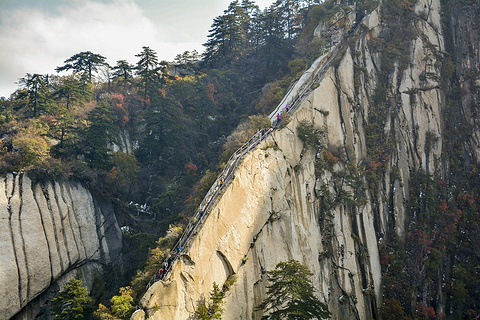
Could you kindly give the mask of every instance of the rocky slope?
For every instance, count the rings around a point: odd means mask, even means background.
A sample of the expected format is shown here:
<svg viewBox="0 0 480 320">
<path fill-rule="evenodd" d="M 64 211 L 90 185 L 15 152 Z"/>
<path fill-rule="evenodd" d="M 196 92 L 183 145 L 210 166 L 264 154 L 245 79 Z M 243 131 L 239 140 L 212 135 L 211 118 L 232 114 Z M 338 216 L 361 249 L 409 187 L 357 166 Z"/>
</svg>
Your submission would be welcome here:
<svg viewBox="0 0 480 320">
<path fill-rule="evenodd" d="M 377 50 L 378 38 L 384 27 L 379 8 L 366 16 L 349 39 L 339 45 L 338 53 L 332 54 L 311 80 L 303 98 L 298 101 L 287 127 L 274 132 L 258 147 L 247 155 L 235 173 L 235 179 L 227 186 L 189 245 L 185 248 L 166 281 L 156 282 L 141 299 L 142 309 L 133 314 L 132 319 L 190 319 L 198 305 L 207 299 L 214 283 L 221 284 L 235 276 L 235 282 L 227 293 L 223 319 L 259 319 L 262 314 L 254 309 L 265 296 L 267 282 L 265 271 L 273 269 L 278 262 L 294 258 L 307 266 L 314 274 L 313 283 L 320 298 L 327 303 L 334 319 L 358 319 L 379 318 L 378 309 L 382 301 L 382 277 L 380 248 L 387 237 L 404 238 L 411 184 L 417 172 L 446 176 L 449 165 L 442 160 L 446 95 L 439 78 L 446 53 L 441 21 L 440 0 L 418 0 L 413 9 L 416 17 L 410 26 L 415 30 L 407 57 L 398 57 L 389 70 L 386 66 L 386 50 Z M 304 120 L 314 125 L 321 138 L 317 147 L 305 145 L 296 133 Z M 466 114 L 474 129 L 469 152 L 478 156 L 477 118 L 474 111 L 466 110 Z M 385 104 L 376 103 L 379 95 L 384 95 Z M 476 52 L 470 57 L 474 60 L 479 57 Z M 476 86 L 474 79 L 469 86 Z"/>
<path fill-rule="evenodd" d="M 97 201 L 80 183 L 68 182 L 57 182 L 35 183 L 25 174 L 9 174 L 0 182 L 0 288 L 0 319 L 31 319 L 40 311 L 43 304 L 58 287 L 73 276 L 82 277 L 83 273 L 92 275 L 94 270 L 101 275 L 102 267 L 119 258 L 121 248 L 121 236 L 111 204 Z"/>
</svg>

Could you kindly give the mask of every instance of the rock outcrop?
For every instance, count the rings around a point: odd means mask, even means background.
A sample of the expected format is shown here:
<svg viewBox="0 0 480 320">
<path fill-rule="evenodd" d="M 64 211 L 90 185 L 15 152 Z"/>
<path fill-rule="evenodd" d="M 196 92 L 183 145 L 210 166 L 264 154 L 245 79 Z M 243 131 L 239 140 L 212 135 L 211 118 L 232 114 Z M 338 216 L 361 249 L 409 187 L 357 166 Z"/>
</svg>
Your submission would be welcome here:
<svg viewBox="0 0 480 320">
<path fill-rule="evenodd" d="M 166 280 L 157 282 L 149 288 L 141 301 L 142 309 L 134 314 L 134 319 L 189 319 L 197 307 L 208 298 L 214 282 L 221 285 L 234 277 L 235 281 L 226 295 L 223 319 L 260 319 L 262 313 L 254 309 L 265 297 L 267 279 L 265 271 L 273 269 L 278 262 L 296 258 L 314 273 L 313 283 L 320 299 L 327 303 L 334 319 L 360 319 L 379 318 L 378 307 L 382 301 L 381 292 L 382 275 L 379 246 L 388 232 L 403 238 L 412 176 L 417 172 L 445 174 L 447 170 L 441 158 L 443 148 L 445 97 L 439 78 L 445 47 L 442 31 L 440 0 L 419 0 L 414 7 L 418 17 L 412 25 L 416 31 L 406 65 L 401 68 L 397 62 L 388 77 L 381 77 L 383 53 L 374 49 L 383 27 L 380 10 L 376 9 L 365 17 L 347 43 L 341 43 L 311 78 L 308 90 L 299 90 L 300 97 L 286 127 L 273 133 L 245 158 L 236 171 L 234 180 L 228 185 L 180 256 Z M 298 138 L 298 129 L 305 121 L 312 124 L 321 137 L 318 148 L 307 145 Z M 375 103 L 376 89 L 387 78 L 389 82 L 385 86 L 386 105 L 383 114 Z M 370 155 L 372 143 L 376 148 L 375 158 Z M 478 152 L 478 142 L 473 142 L 473 151 Z"/>
<path fill-rule="evenodd" d="M 79 183 L 71 182 L 57 182 L 35 183 L 25 174 L 9 174 L 0 182 L 0 288 L 0 319 L 10 319 L 16 315 L 17 319 L 30 318 L 32 311 L 25 307 L 34 300 L 40 301 L 35 308 L 38 312 L 42 300 L 48 299 L 51 290 L 58 289 L 59 284 L 87 269 L 101 271 L 102 267 L 119 258 L 121 251 L 121 235 L 111 204 L 99 202 L 92 194 Z M 46 299 L 40 299 L 43 294 Z"/>
</svg>

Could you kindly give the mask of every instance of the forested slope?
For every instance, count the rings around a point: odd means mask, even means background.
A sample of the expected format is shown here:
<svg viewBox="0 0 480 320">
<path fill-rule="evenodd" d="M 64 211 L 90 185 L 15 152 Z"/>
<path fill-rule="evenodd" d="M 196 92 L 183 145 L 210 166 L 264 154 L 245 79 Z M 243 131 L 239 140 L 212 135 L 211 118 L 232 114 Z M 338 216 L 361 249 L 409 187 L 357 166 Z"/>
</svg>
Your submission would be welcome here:
<svg viewBox="0 0 480 320">
<path fill-rule="evenodd" d="M 166 254 L 165 247 L 172 244 L 231 154 L 259 128 L 269 126 L 269 122 L 263 114 L 269 112 L 280 100 L 290 84 L 298 77 L 308 61 L 313 61 L 321 50 L 329 46 L 328 39 L 311 40 L 319 19 L 329 19 L 339 10 L 332 4 L 318 7 L 314 1 L 278 1 L 262 12 L 253 1 L 235 1 L 213 22 L 203 57 L 195 52 L 183 52 L 173 62 L 159 61 L 159 54 L 147 46 L 140 48 L 135 65 L 120 59 L 115 66 L 106 65 L 106 58 L 99 53 L 83 51 L 69 57 L 50 74 L 27 74 L 18 81 L 19 89 L 6 99 L 1 99 L 0 129 L 1 133 L 0 169 L 3 174 L 20 174 L 43 188 L 54 182 L 79 183 L 100 199 L 113 203 L 118 224 L 123 230 L 123 263 L 116 266 L 115 285 L 127 285 L 137 269 L 141 269 L 131 284 L 140 294 Z M 107 295 L 115 294 L 117 288 L 107 288 Z M 173 231 L 166 234 L 169 224 Z"/>
<path fill-rule="evenodd" d="M 479 218 L 478 133 L 478 15 L 480 3 L 476 1 L 399 1 L 383 1 L 378 9 L 366 15 L 361 24 L 340 44 L 342 49 L 310 83 L 310 90 L 282 129 L 275 132 L 245 157 L 235 176 L 180 257 L 167 281 L 154 283 L 141 301 L 143 309 L 135 314 L 139 318 L 188 318 L 213 296 L 214 284 L 224 285 L 224 319 L 258 319 L 266 314 L 256 308 L 265 297 L 268 283 L 265 271 L 272 270 L 278 262 L 295 258 L 313 271 L 316 293 L 328 305 L 334 319 L 474 319 L 478 317 L 478 277 L 479 257 L 477 251 Z"/>
<path fill-rule="evenodd" d="M 329 305 L 333 318 L 434 319 L 476 319 L 480 313 L 478 274 L 480 265 L 478 252 L 479 160 L 479 0 L 428 0 L 356 1 L 357 8 L 344 1 L 305 1 L 279 0 L 263 12 L 251 1 L 233 1 L 221 16 L 214 19 L 204 55 L 186 51 L 173 62 L 159 61 L 157 53 L 147 46 L 140 48 L 135 66 L 122 59 L 110 67 L 101 54 L 85 51 L 68 58 L 51 74 L 26 74 L 18 83 L 20 88 L 7 99 L 0 100 L 0 170 L 5 176 L 7 209 L 2 213 L 8 221 L 21 221 L 20 210 L 8 208 L 12 177 L 32 186 L 37 200 L 49 202 L 49 186 L 59 183 L 66 191 L 74 185 L 115 209 L 115 230 L 122 229 L 122 258 L 104 278 L 108 286 L 96 291 L 95 304 L 104 303 L 96 316 L 111 317 L 113 302 L 108 300 L 122 286 L 131 285 L 134 291 L 121 289 L 119 295 L 133 295 L 146 314 L 162 320 L 162 313 L 188 318 L 209 294 L 213 282 L 230 285 L 224 308 L 225 319 L 260 318 L 263 313 L 255 308 L 265 296 L 265 271 L 273 268 L 278 261 L 296 258 L 314 272 L 315 293 Z M 281 127 L 252 152 L 246 153 L 232 178 L 189 245 L 176 262 L 167 282 L 158 282 L 140 299 L 205 195 L 231 155 L 260 128 L 270 127 L 269 115 L 313 61 L 336 46 L 336 50 L 304 87 L 293 111 L 282 119 Z M 18 286 L 22 307 L 35 295 L 32 288 L 45 288 L 56 277 L 23 286 L 26 271 Z M 35 239 L 38 234 L 24 235 L 15 239 Z M 132 302 L 125 303 L 128 315 L 134 310 Z M 23 318 L 35 314 L 25 308 Z M 20 240 L 9 248 L 22 247 Z M 232 287 L 232 274 L 238 279 Z"/>
</svg>

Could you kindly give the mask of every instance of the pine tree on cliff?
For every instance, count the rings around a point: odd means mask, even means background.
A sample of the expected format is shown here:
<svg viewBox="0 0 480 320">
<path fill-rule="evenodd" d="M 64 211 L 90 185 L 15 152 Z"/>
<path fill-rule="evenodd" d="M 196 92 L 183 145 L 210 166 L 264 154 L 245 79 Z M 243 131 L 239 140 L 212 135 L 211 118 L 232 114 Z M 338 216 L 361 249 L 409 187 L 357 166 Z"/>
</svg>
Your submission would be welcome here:
<svg viewBox="0 0 480 320">
<path fill-rule="evenodd" d="M 159 64 L 157 54 L 154 50 L 146 46 L 142 47 L 142 52 L 134 56 L 141 58 L 137 63 L 136 68 L 137 74 L 140 78 L 140 83 L 141 89 L 145 98 L 149 95 L 160 82 Z"/>
<path fill-rule="evenodd" d="M 274 270 L 267 271 L 268 280 L 271 284 L 267 286 L 267 296 L 261 304 L 255 310 L 263 310 L 267 315 L 263 316 L 262 319 L 269 320 L 294 319 L 325 319 L 329 318 L 331 314 L 328 310 L 327 306 L 323 303 L 313 294 L 314 290 L 310 279 L 313 274 L 309 270 L 306 266 L 301 264 L 296 260 L 292 259 L 287 262 L 279 262 Z"/>
<path fill-rule="evenodd" d="M 96 68 L 102 65 L 106 65 L 106 57 L 99 54 L 95 54 L 89 51 L 85 51 L 74 55 L 68 59 L 64 61 L 65 65 L 56 68 L 54 69 L 58 72 L 72 69 L 75 72 L 81 72 L 90 84 L 92 81 L 92 73 L 98 70 Z"/>
<path fill-rule="evenodd" d="M 112 80 L 116 82 L 122 83 L 125 90 L 129 83 L 133 78 L 133 72 L 134 66 L 129 63 L 125 60 L 117 60 L 117 65 L 112 68 L 113 71 L 112 76 Z"/>
<path fill-rule="evenodd" d="M 36 117 L 38 108 L 41 104 L 42 100 L 44 100 L 47 92 L 48 82 L 48 75 L 33 74 L 27 73 L 24 77 L 19 79 L 18 84 L 22 90 L 18 96 L 19 99 L 24 97 L 28 98 L 28 105 L 32 108 L 33 112 L 33 117 Z"/>
<path fill-rule="evenodd" d="M 92 299 L 90 298 L 86 287 L 82 286 L 82 281 L 74 278 L 72 278 L 52 301 L 52 314 L 54 315 L 54 319 L 68 320 L 79 319 L 88 319 L 92 311 Z"/>
<path fill-rule="evenodd" d="M 206 303 L 204 303 L 199 306 L 195 312 L 195 319 L 201 320 L 220 319 L 222 318 L 223 310 L 222 306 L 224 301 L 225 294 L 214 281 L 212 290 L 210 293 L 210 299 L 211 301 L 208 307 Z"/>
</svg>

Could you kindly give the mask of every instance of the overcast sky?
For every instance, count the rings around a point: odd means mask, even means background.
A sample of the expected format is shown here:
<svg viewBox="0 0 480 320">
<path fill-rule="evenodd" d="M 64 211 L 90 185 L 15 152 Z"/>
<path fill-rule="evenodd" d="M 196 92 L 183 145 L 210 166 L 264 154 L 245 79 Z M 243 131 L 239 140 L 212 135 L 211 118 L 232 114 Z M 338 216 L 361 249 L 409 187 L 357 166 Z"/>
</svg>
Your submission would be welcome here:
<svg viewBox="0 0 480 320">
<path fill-rule="evenodd" d="M 0 96 L 9 97 L 17 88 L 16 81 L 27 73 L 52 74 L 55 67 L 62 65 L 64 60 L 79 52 L 88 51 L 106 56 L 108 64 L 115 65 L 117 60 L 125 59 L 133 64 L 137 61 L 135 55 L 142 51 L 142 46 L 148 46 L 156 51 L 160 60 L 172 61 L 176 54 L 194 50 L 201 53 L 214 17 L 221 15 L 232 0 L 0 0 Z M 275 0 L 255 0 L 262 10 Z"/>
</svg>

